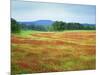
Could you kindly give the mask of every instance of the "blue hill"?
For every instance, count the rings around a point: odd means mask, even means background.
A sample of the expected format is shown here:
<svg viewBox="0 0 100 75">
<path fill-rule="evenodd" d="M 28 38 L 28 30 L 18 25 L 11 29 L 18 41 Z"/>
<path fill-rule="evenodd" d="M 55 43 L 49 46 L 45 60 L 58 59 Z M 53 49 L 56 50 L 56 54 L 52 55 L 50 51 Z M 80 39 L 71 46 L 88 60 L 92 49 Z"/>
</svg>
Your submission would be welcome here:
<svg viewBox="0 0 100 75">
<path fill-rule="evenodd" d="M 87 26 L 96 26 L 96 24 L 92 24 L 84 23 L 80 25 Z"/>
<path fill-rule="evenodd" d="M 42 26 L 47 25 L 51 25 L 55 22 L 51 20 L 36 20 L 38 21 L 34 21 L 22 22 L 18 22 L 21 24 L 30 25 L 34 25 L 32 24 L 37 25 L 44 25 Z M 81 25 L 86 26 L 96 26 L 96 24 L 91 24 L 85 23 L 81 23 Z"/>
<path fill-rule="evenodd" d="M 39 21 L 35 21 L 34 24 L 37 25 L 52 25 L 53 23 L 53 21 L 49 20 L 37 20 Z"/>
<path fill-rule="evenodd" d="M 35 25 L 52 25 L 53 23 L 53 21 L 51 20 L 38 20 L 36 21 L 23 22 L 18 22 L 21 24 L 30 25 L 34 24 Z"/>
</svg>

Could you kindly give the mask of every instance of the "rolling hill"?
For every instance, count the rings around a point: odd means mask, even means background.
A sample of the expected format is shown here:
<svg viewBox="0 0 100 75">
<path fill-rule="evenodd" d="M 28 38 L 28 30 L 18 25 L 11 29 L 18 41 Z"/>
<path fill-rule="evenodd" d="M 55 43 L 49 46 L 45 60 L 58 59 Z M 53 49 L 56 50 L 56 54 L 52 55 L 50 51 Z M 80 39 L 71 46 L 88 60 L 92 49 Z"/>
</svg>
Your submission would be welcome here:
<svg viewBox="0 0 100 75">
<path fill-rule="evenodd" d="M 21 24 L 30 25 L 34 24 L 35 25 L 52 25 L 54 21 L 50 20 L 36 20 L 38 21 L 34 21 L 24 22 L 18 22 Z"/>
</svg>

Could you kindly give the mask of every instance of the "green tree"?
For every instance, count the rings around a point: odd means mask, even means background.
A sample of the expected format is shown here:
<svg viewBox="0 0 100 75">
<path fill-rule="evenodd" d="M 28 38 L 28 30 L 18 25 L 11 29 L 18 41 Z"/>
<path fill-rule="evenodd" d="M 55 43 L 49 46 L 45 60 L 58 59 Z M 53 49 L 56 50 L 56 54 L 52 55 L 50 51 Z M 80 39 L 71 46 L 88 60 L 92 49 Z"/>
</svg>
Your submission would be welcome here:
<svg viewBox="0 0 100 75">
<path fill-rule="evenodd" d="M 20 25 L 17 21 L 12 18 L 11 19 L 11 32 L 14 33 L 19 33 L 21 29 Z"/>
<path fill-rule="evenodd" d="M 66 23 L 61 21 L 55 21 L 52 26 L 54 31 L 61 31 L 65 29 L 65 27 Z"/>
</svg>

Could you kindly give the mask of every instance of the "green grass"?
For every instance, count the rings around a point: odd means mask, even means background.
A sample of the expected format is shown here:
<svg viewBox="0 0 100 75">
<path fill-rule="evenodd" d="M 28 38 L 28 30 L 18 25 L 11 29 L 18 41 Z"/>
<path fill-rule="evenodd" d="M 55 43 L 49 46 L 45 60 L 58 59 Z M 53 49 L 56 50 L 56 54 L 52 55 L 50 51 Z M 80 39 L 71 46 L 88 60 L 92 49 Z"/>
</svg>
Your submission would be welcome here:
<svg viewBox="0 0 100 75">
<path fill-rule="evenodd" d="M 30 37 L 30 34 L 38 33 L 40 31 L 28 30 L 21 30 L 21 32 L 19 33 L 13 33 L 12 35 L 23 37 Z"/>
<path fill-rule="evenodd" d="M 65 32 L 96 32 L 96 30 L 70 30 L 58 31 L 51 31 L 45 32 L 47 31 L 41 31 L 29 30 L 21 30 L 21 33 L 15 33 L 13 34 L 20 35 L 25 35 L 38 33 L 58 33 L 62 32 L 60 33 Z"/>
<path fill-rule="evenodd" d="M 97 30 L 66 30 L 63 32 L 95 32 Z"/>
</svg>

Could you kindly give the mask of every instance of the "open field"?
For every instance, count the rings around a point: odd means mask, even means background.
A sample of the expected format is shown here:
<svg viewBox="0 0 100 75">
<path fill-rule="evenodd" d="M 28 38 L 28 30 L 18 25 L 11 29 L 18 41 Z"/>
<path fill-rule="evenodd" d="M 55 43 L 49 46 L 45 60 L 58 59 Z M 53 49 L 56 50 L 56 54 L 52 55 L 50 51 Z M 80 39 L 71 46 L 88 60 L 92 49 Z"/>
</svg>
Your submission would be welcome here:
<svg viewBox="0 0 100 75">
<path fill-rule="evenodd" d="M 11 68 L 12 75 L 24 73 L 31 73 L 50 72 L 67 71 L 84 70 L 91 70 L 96 68 L 96 35 L 95 30 L 93 31 L 79 30 L 81 31 L 76 30 L 78 31 L 73 31 L 55 32 L 50 32 L 28 31 L 24 31 L 20 34 L 12 34 L 11 39 L 12 44 L 11 45 L 11 59 L 12 57 L 11 63 L 12 67 Z"/>
</svg>

